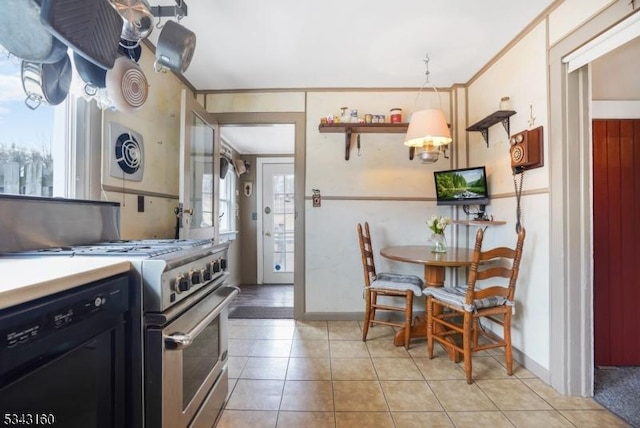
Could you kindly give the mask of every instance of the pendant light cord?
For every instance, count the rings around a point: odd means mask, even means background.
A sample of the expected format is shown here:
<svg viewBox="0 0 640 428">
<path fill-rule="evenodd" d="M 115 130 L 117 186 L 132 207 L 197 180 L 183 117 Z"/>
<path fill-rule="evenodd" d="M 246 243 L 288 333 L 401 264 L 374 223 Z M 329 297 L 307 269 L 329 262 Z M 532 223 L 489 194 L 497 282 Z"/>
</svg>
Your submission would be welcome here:
<svg viewBox="0 0 640 428">
<path fill-rule="evenodd" d="M 436 87 L 430 82 L 430 77 L 429 64 L 430 58 L 427 52 L 423 61 L 425 65 L 425 79 L 422 85 L 417 93 L 415 98 L 414 105 L 417 106 L 418 99 L 423 89 L 428 85 L 432 88 L 438 97 L 439 104 L 439 108 L 442 109 L 441 97 Z"/>
</svg>

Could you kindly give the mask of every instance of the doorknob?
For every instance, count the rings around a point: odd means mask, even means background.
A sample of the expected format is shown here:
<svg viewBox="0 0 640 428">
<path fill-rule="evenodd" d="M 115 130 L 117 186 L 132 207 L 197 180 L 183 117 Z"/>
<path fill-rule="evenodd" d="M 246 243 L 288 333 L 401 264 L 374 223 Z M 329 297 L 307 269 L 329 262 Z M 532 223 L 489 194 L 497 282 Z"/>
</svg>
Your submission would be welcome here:
<svg viewBox="0 0 640 428">
<path fill-rule="evenodd" d="M 193 215 L 193 208 L 188 208 L 190 209 L 184 209 L 183 212 L 184 213 L 186 214 Z"/>
<path fill-rule="evenodd" d="M 270 214 L 271 212 L 271 208 L 268 206 L 264 208 L 264 213 L 266 214 Z"/>
<path fill-rule="evenodd" d="M 267 231 L 266 233 L 265 231 L 265 236 L 271 237 L 271 233 Z"/>
</svg>

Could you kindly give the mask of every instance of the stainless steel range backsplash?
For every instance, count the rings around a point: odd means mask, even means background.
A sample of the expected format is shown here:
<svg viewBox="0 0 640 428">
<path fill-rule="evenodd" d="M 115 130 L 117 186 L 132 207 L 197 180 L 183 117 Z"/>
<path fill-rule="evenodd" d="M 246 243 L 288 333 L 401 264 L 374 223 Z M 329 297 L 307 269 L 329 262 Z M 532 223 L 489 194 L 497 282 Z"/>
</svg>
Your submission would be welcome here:
<svg viewBox="0 0 640 428">
<path fill-rule="evenodd" d="M 8 195 L 0 195 L 0 252 L 11 252 L 33 250 L 48 248 L 90 244 L 110 240 L 116 240 L 120 238 L 120 203 L 53 198 L 45 198 Z"/>
</svg>

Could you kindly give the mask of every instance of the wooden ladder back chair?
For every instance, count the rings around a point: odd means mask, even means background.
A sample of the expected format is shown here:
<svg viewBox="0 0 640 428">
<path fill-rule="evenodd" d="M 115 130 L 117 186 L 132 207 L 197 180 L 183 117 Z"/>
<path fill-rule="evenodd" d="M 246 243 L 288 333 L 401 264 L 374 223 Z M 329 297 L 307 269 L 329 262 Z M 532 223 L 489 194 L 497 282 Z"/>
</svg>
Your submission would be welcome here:
<svg viewBox="0 0 640 428">
<path fill-rule="evenodd" d="M 380 324 L 395 327 L 404 328 L 404 347 L 409 350 L 413 303 L 414 295 L 421 295 L 424 284 L 421 278 L 414 275 L 408 275 L 393 273 L 377 273 L 374 258 L 374 252 L 371 240 L 371 236 L 368 222 L 364 222 L 364 228 L 360 223 L 357 226 L 364 276 L 365 311 L 362 340 L 366 341 L 369 327 L 374 324 Z M 378 296 L 401 297 L 405 299 L 405 306 L 399 306 L 379 303 Z M 404 322 L 395 322 L 388 318 L 384 319 L 380 318 L 376 319 L 379 310 L 388 313 L 399 312 L 404 314 Z"/>
<path fill-rule="evenodd" d="M 513 360 L 511 340 L 511 321 L 516 285 L 526 232 L 522 227 L 518 234 L 515 248 L 500 247 L 482 251 L 483 229 L 478 229 L 467 285 L 462 287 L 425 288 L 424 293 L 427 297 L 426 303 L 427 321 L 427 350 L 429 358 L 433 358 L 433 348 L 435 341 L 441 344 L 447 349 L 462 353 L 464 358 L 464 366 L 467 383 L 472 383 L 472 365 L 471 356 L 473 352 L 502 347 L 505 348 L 505 362 L 508 375 L 513 375 Z M 481 320 L 486 320 L 502 326 L 503 336 L 498 336 L 482 326 Z M 481 344 L 478 337 L 485 338 Z M 478 288 L 479 283 L 482 283 L 482 288 Z"/>
</svg>

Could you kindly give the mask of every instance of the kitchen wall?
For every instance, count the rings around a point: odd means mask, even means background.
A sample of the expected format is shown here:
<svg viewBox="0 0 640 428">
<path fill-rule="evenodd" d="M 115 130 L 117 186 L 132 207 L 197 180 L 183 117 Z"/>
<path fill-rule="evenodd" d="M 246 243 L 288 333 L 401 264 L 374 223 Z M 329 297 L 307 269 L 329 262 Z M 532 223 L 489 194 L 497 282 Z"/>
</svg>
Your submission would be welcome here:
<svg viewBox="0 0 640 428">
<path fill-rule="evenodd" d="M 356 224 L 368 221 L 372 229 L 373 244 L 377 250 L 385 246 L 404 244 L 426 244 L 430 233 L 426 223 L 430 215 L 438 212 L 451 216 L 451 208 L 436 208 L 433 170 L 449 168 L 451 160 L 442 158 L 435 164 L 421 164 L 419 159 L 409 160 L 409 149 L 403 145 L 404 134 L 360 134 L 361 150 L 353 144 L 349 161 L 344 158 L 345 134 L 319 133 L 318 128 L 320 117 L 337 112 L 340 106 L 348 106 L 362 113 L 370 112 L 387 114 L 391 107 L 401 107 L 406 119 L 411 112 L 423 108 L 440 106 L 436 93 L 430 89 L 424 89 L 416 101 L 417 91 L 307 92 L 306 185 L 305 194 L 308 198 L 314 189 L 320 190 L 322 197 L 322 207 L 313 209 L 310 198 L 306 199 L 306 244 L 305 261 L 306 310 L 309 317 L 322 317 L 326 312 L 335 317 L 360 317 L 364 307 L 362 270 Z M 390 261 L 378 256 L 376 262 L 380 271 L 394 270 L 423 276 L 423 266 Z M 441 107 L 450 120 L 450 99 L 448 91 L 440 91 Z M 417 298 L 416 310 L 424 311 L 424 303 Z"/>
<path fill-rule="evenodd" d="M 432 171 L 439 169 L 486 164 L 492 197 L 488 210 L 495 219 L 507 221 L 506 225 L 489 228 L 486 237 L 488 245 L 512 244 L 515 237 L 515 186 L 509 163 L 507 133 L 499 123 L 490 128 L 488 148 L 479 133 L 464 131 L 466 127 L 496 110 L 501 97 L 509 96 L 516 114 L 510 118 L 511 133 L 538 126 L 544 127 L 544 167 L 525 172 L 522 196 L 522 222 L 528 231 L 520 277 L 513 331 L 513 342 L 520 360 L 541 379 L 548 379 L 551 353 L 563 351 L 550 349 L 551 324 L 550 317 L 550 249 L 554 241 L 550 233 L 550 203 L 553 185 L 550 181 L 551 147 L 565 142 L 550 140 L 548 49 L 579 29 L 582 24 L 614 2 L 602 0 L 566 0 L 544 18 L 533 24 L 470 81 L 441 92 L 442 108 L 453 125 L 454 137 L 450 159 L 442 159 L 431 166 L 408 160 L 408 151 L 402 144 L 402 134 L 362 134 L 360 154 L 354 146 L 349 162 L 344 160 L 344 134 L 318 133 L 319 117 L 338 113 L 342 105 L 363 112 L 387 113 L 391 107 L 402 107 L 406 115 L 414 110 L 438 105 L 437 97 L 431 91 L 423 91 L 416 106 L 416 92 L 392 90 L 257 92 L 198 94 L 209 112 L 304 112 L 306 116 L 306 141 L 304 145 L 304 268 L 305 316 L 309 318 L 358 319 L 363 311 L 362 276 L 355 225 L 365 220 L 371 222 L 375 247 L 398 244 L 424 244 L 429 234 L 425 221 L 433 212 L 465 218 L 458 209 L 435 207 Z M 105 113 L 105 131 L 108 121 L 114 120 L 143 134 L 150 153 L 145 168 L 151 170 L 141 183 L 127 182 L 103 175 L 106 199 L 126 202 L 123 208 L 123 235 L 132 237 L 141 232 L 138 225 L 143 222 L 158 224 L 143 232 L 158 236 L 172 234 L 172 211 L 177 193 L 177 183 L 164 177 L 177 177 L 178 137 L 178 106 L 174 105 L 182 83 L 149 71 L 152 81 L 150 100 L 134 118 L 118 113 Z M 465 226 L 453 226 L 448 229 L 449 239 L 460 244 L 469 243 L 476 228 Z M 388 261 L 380 257 L 377 261 L 381 270 L 390 269 L 422 275 L 422 267 Z M 135 192 L 149 192 L 151 209 L 141 214 L 136 212 Z M 311 207 L 311 188 L 322 192 L 322 208 Z M 145 71 L 150 70 L 150 56 L 145 49 L 142 60 Z M 565 183 L 569 190 L 582 183 Z M 161 112 L 150 107 L 157 103 Z"/>
<path fill-rule="evenodd" d="M 238 199 L 239 208 L 238 227 L 240 231 L 238 238 L 241 250 L 241 259 L 243 264 L 243 268 L 241 274 L 241 284 L 253 284 L 257 283 L 257 221 L 253 216 L 257 210 L 257 193 L 255 188 L 256 180 L 256 156 L 249 156 L 245 155 L 240 157 L 251 165 L 248 171 L 238 178 L 240 189 Z M 254 192 L 249 196 L 245 196 L 242 189 L 243 182 L 252 182 L 254 186 Z"/>
<path fill-rule="evenodd" d="M 516 184 L 510 168 L 508 135 L 499 123 L 489 129 L 489 147 L 478 132 L 464 133 L 465 128 L 498 109 L 500 98 L 509 95 L 512 109 L 518 113 L 510 118 L 511 133 L 542 126 L 544 130 L 544 166 L 525 173 L 522 184 L 522 223 L 528 231 L 521 272 L 513 331 L 513 342 L 519 353 L 519 358 L 539 376 L 548 380 L 550 363 L 550 267 L 549 250 L 553 240 L 550 234 L 550 144 L 563 144 L 549 141 L 548 49 L 614 2 L 566 0 L 528 28 L 470 81 L 443 92 L 443 109 L 453 123 L 454 137 L 450 159 L 429 166 L 409 159 L 400 134 L 362 134 L 360 155 L 353 148 L 349 162 L 344 160 L 344 134 L 319 134 L 317 127 L 321 116 L 338 113 L 342 105 L 361 111 L 384 111 L 400 105 L 406 113 L 417 109 L 414 104 L 415 92 L 377 90 L 349 91 L 306 91 L 304 110 L 307 116 L 305 178 L 305 313 L 307 317 L 346 318 L 358 316 L 363 307 L 361 270 L 355 228 L 356 222 L 368 220 L 373 227 L 374 243 L 377 248 L 397 244 L 425 243 L 429 233 L 424 221 L 434 212 L 465 218 L 456 208 L 439 208 L 435 206 L 432 172 L 438 169 L 486 164 L 492 198 L 487 211 L 498 220 L 505 220 L 508 224 L 489 228 L 485 239 L 488 245 L 512 245 L 515 238 L 516 208 Z M 218 111 L 261 111 L 266 96 L 277 104 L 286 104 L 290 93 L 262 95 L 243 92 L 239 94 L 208 94 L 207 102 L 223 98 L 217 105 Z M 475 227 L 452 226 L 448 238 L 460 244 L 471 242 Z M 379 268 L 422 274 L 421 267 L 378 259 Z M 322 192 L 322 208 L 311 208 L 311 188 Z M 419 103 L 434 104 L 433 93 Z"/>
<path fill-rule="evenodd" d="M 176 218 L 174 210 L 178 203 L 179 193 L 179 181 L 181 92 L 184 88 L 192 95 L 191 89 L 172 72 L 158 73 L 154 71 L 153 66 L 156 54 L 144 44 L 143 51 L 139 63 L 149 83 L 149 96 L 144 105 L 133 114 L 117 111 L 104 111 L 102 130 L 102 188 L 99 199 L 121 203 L 121 239 L 130 239 L 173 238 L 175 234 Z M 143 159 L 144 174 L 141 181 L 133 181 L 110 175 L 110 164 L 113 160 L 113 139 L 110 133 L 110 125 L 113 121 L 142 135 L 144 152 Z M 228 255 L 230 270 L 229 284 L 240 284 L 240 246 L 232 242 Z M 138 197 L 144 198 L 144 212 L 138 210 Z"/>
<path fill-rule="evenodd" d="M 522 177 L 521 223 L 527 231 L 518 285 L 512 338 L 514 346 L 542 367 L 549 367 L 548 336 L 539 333 L 549 331 L 548 309 L 549 305 L 548 278 L 549 274 L 548 250 L 549 246 L 549 208 L 548 135 L 546 80 L 546 23 L 542 22 L 537 25 L 497 61 L 468 86 L 469 122 L 474 123 L 497 109 L 502 96 L 510 96 L 511 109 L 518 112 L 509 119 L 511 134 L 541 126 L 544 130 L 545 152 L 543 167 L 526 171 L 523 177 L 513 176 L 510 165 L 509 136 L 501 124 L 489 128 L 489 147 L 478 133 L 470 133 L 468 143 L 469 156 L 473 163 L 486 165 L 489 178 L 489 186 L 492 196 L 491 205 L 497 219 L 506 220 L 507 225 L 490 228 L 489 244 L 513 244 L 515 240 L 516 208 L 515 190 Z"/>
<path fill-rule="evenodd" d="M 556 241 L 550 234 L 550 197 L 552 187 L 550 182 L 551 144 L 563 144 L 563 141 L 550 141 L 549 125 L 548 52 L 549 47 L 577 29 L 587 20 L 613 2 L 567 0 L 550 13 L 548 17 L 533 25 L 516 41 L 473 79 L 468 86 L 469 124 L 496 109 L 501 96 L 510 96 L 513 110 L 518 111 L 510 120 L 511 134 L 538 126 L 544 127 L 544 167 L 525 172 L 521 204 L 523 213 L 522 224 L 528 229 L 519 281 L 513 328 L 513 345 L 519 351 L 530 369 L 543 379 L 549 379 L 550 359 L 553 351 L 550 347 L 551 329 L 558 327 L 551 325 L 550 308 L 550 247 Z M 469 157 L 488 166 L 491 192 L 497 197 L 490 202 L 509 224 L 496 228 L 492 236 L 498 244 L 512 240 L 516 203 L 514 192 L 515 185 L 509 164 L 507 135 L 499 124 L 490 129 L 490 141 L 488 149 L 479 135 L 469 134 Z M 582 183 L 567 183 L 568 188 L 580 186 Z"/>
<path fill-rule="evenodd" d="M 173 237 L 175 232 L 175 216 L 173 209 L 177 206 L 179 193 L 180 119 L 180 104 L 181 90 L 187 87 L 172 73 L 156 73 L 153 69 L 154 53 L 145 44 L 139 63 L 149 83 L 149 96 L 144 105 L 133 115 L 118 111 L 103 111 L 102 154 L 102 199 L 121 203 L 121 234 L 123 239 L 162 238 Z M 111 121 L 142 134 L 144 151 L 143 162 L 144 173 L 141 181 L 130 181 L 121 177 L 115 177 L 110 175 L 110 164 L 113 160 L 110 126 Z M 138 212 L 138 195 L 144 197 L 144 212 Z"/>
<path fill-rule="evenodd" d="M 439 98 L 432 89 L 425 89 L 417 99 L 418 87 L 415 91 L 397 90 L 323 91 L 267 93 L 262 92 L 233 94 L 221 93 L 206 95 L 206 110 L 215 113 L 264 112 L 306 112 L 306 141 L 302 159 L 306 159 L 304 167 L 304 192 L 305 236 L 304 271 L 305 317 L 325 319 L 360 319 L 363 310 L 362 287 L 362 270 L 356 231 L 356 222 L 370 221 L 377 247 L 409 241 L 425 243 L 429 235 L 426 221 L 431 212 L 436 212 L 432 170 L 448 168 L 452 160 L 443 159 L 435 165 L 422 165 L 419 160 L 409 161 L 409 149 L 402 144 L 404 134 L 362 134 L 360 156 L 354 142 L 349 162 L 344 160 L 345 134 L 319 134 L 318 127 L 321 117 L 340 114 L 340 107 L 347 106 L 363 114 L 369 112 L 388 115 L 390 108 L 399 107 L 407 114 L 415 109 L 440 106 Z M 255 225 L 242 221 L 241 236 L 243 252 L 251 253 L 255 245 Z M 421 266 L 393 263 L 379 259 L 380 268 L 423 274 Z M 322 194 L 322 208 L 311 208 L 311 189 L 319 189 Z M 450 110 L 449 91 L 440 91 L 441 106 L 446 112 Z M 241 219 L 251 214 L 242 210 L 250 201 L 244 201 L 241 209 Z M 424 310 L 424 303 L 416 302 L 416 310 Z M 251 264 L 251 259 L 243 257 L 243 264 Z M 448 208 L 441 212 L 450 214 L 452 209 Z M 254 267 L 247 267 L 248 273 L 253 272 Z M 244 248 L 247 241 L 252 248 Z"/>
</svg>

